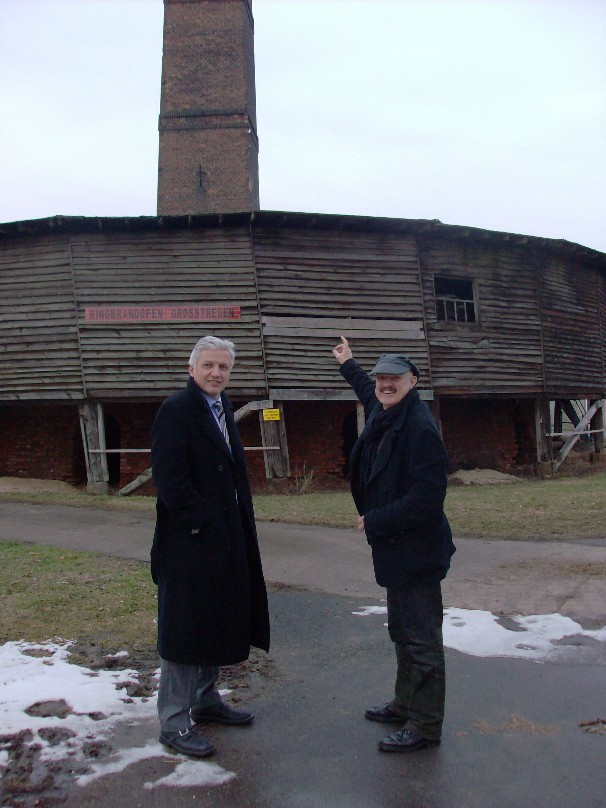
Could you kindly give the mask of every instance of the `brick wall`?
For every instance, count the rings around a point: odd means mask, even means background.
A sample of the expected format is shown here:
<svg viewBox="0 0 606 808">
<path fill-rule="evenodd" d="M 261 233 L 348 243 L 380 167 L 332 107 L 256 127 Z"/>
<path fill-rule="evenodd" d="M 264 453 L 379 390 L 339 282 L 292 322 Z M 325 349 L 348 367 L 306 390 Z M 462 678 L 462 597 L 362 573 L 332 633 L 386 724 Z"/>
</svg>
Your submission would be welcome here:
<svg viewBox="0 0 606 808">
<path fill-rule="evenodd" d="M 253 21 L 250 0 L 191 0 L 184 2 L 165 1 L 164 41 L 159 131 L 158 214 L 225 213 L 259 209 L 258 174 L 258 146 L 256 130 Z"/>
<path fill-rule="evenodd" d="M 106 419 L 106 428 L 111 427 L 111 419 L 115 419 L 120 428 L 120 444 L 122 448 L 151 448 L 151 428 L 160 403 L 149 404 L 108 404 L 105 409 Z M 123 487 L 150 466 L 151 458 L 150 453 L 134 454 L 120 453 L 119 482 L 114 487 Z M 238 427 L 244 446 L 261 446 L 261 438 L 258 415 L 255 412 L 239 423 Z M 263 453 L 259 451 L 246 451 L 245 455 L 247 466 L 251 480 L 256 485 L 263 485 L 265 481 L 265 471 Z M 142 495 L 155 495 L 155 485 L 150 481 L 135 492 Z M 234 402 L 234 409 L 236 409 L 246 402 Z"/>
<path fill-rule="evenodd" d="M 113 403 L 105 405 L 104 410 L 106 429 L 106 440 L 107 448 L 138 449 L 151 449 L 151 428 L 160 403 Z M 108 464 L 110 475 L 110 487 L 117 489 L 131 482 L 151 465 L 151 453 L 120 453 L 117 457 L 108 455 Z M 154 493 L 154 485 L 150 482 L 136 491 L 138 495 Z"/>
<path fill-rule="evenodd" d="M 151 448 L 151 430 L 160 402 L 156 403 L 113 403 L 105 406 L 105 417 L 108 448 Z M 149 453 L 139 453 L 135 454 L 121 453 L 119 457 L 119 483 L 110 467 L 110 480 L 114 488 L 122 487 L 131 481 L 150 466 L 151 458 Z M 238 427 L 244 446 L 261 446 L 261 436 L 258 415 L 253 413 L 239 423 Z M 251 480 L 258 486 L 265 484 L 265 469 L 262 451 L 246 451 L 245 455 L 247 466 Z M 155 487 L 151 481 L 136 491 L 138 495 L 155 495 Z M 234 410 L 246 403 L 234 401 Z M 112 441 L 112 430 L 119 442 Z M 119 429 L 116 433 L 116 423 Z"/>
<path fill-rule="evenodd" d="M 230 130 L 227 134 L 223 128 L 201 131 L 167 131 L 162 133 L 161 142 L 158 193 L 158 215 L 197 213 L 228 213 L 259 209 L 258 200 L 253 200 L 251 177 L 255 170 L 256 157 L 249 148 L 248 135 L 245 128 Z M 248 160 L 254 165 L 249 167 Z"/>
<path fill-rule="evenodd" d="M 284 408 L 291 468 L 292 473 L 312 470 L 319 483 L 330 486 L 343 481 L 345 466 L 344 442 L 352 443 L 352 428 L 355 434 L 356 415 L 354 402 L 286 402 Z M 120 428 L 120 445 L 124 448 L 149 448 L 151 428 L 159 403 L 135 404 L 113 403 L 105 406 L 105 414 L 108 448 L 112 448 L 111 431 L 114 427 L 112 421 L 116 421 Z M 120 486 L 124 486 L 150 465 L 150 454 L 122 454 L 120 456 Z M 265 488 L 266 482 L 263 452 L 256 450 L 245 452 L 246 463 L 252 485 L 257 489 Z M 261 446 L 261 436 L 258 413 L 253 413 L 239 423 L 238 427 L 244 446 Z M 150 482 L 137 491 L 142 494 L 154 494 L 154 485 Z M 246 402 L 234 401 L 234 410 Z M 344 424 L 348 437 L 344 432 Z"/>
<path fill-rule="evenodd" d="M 0 476 L 62 480 L 74 485 L 86 484 L 86 472 L 77 405 L 29 405 L 10 405 L 0 407 Z"/>
<path fill-rule="evenodd" d="M 243 0 L 192 0 L 188 2 L 164 1 L 164 57 L 162 75 L 162 101 L 168 107 L 177 109 L 194 108 L 233 108 L 247 104 L 251 88 L 249 84 L 251 78 L 247 74 L 253 31 L 249 4 Z"/>
<path fill-rule="evenodd" d="M 285 404 L 284 410 L 291 469 L 293 473 L 313 470 L 315 476 L 323 485 L 331 485 L 344 480 L 344 420 L 349 414 L 348 427 L 355 429 L 355 404 L 348 402 L 318 402 L 292 401 Z M 122 447 L 132 449 L 149 448 L 151 429 L 159 404 L 112 404 L 105 407 L 105 420 L 108 433 L 111 429 L 111 419 L 115 419 L 120 425 L 120 441 Z M 125 485 L 150 466 L 150 454 L 121 454 L 120 456 L 120 486 Z M 258 489 L 266 486 L 265 465 L 262 451 L 245 451 L 246 465 L 252 485 Z M 258 414 L 253 413 L 238 424 L 243 446 L 261 446 L 261 433 Z M 150 481 L 137 492 L 143 494 L 154 494 L 154 486 Z M 234 410 L 246 403 L 234 401 Z M 108 435 L 108 449 L 111 442 Z"/>
<path fill-rule="evenodd" d="M 285 422 L 288 439 L 291 473 L 303 472 L 303 466 L 308 472 L 312 469 L 319 482 L 327 485 L 343 482 L 346 468 L 346 444 L 351 446 L 353 428 L 355 441 L 356 409 L 354 402 L 289 401 L 285 403 Z"/>
<path fill-rule="evenodd" d="M 535 459 L 533 424 L 534 404 L 533 400 L 489 400 L 469 399 L 461 401 L 450 399 L 440 401 L 440 415 L 444 440 L 448 450 L 451 470 L 481 468 L 490 468 L 505 472 L 511 471 L 515 466 L 531 464 Z"/>
<path fill-rule="evenodd" d="M 443 400 L 439 403 L 444 438 L 449 454 L 451 470 L 481 467 L 508 471 L 534 462 L 534 402 L 530 400 Z M 0 476 L 30 477 L 61 480 L 77 485 L 85 485 L 86 477 L 77 405 L 31 405 L 0 406 Z M 292 475 L 313 472 L 321 487 L 339 487 L 345 482 L 346 456 L 356 438 L 356 412 L 354 402 L 285 402 L 284 411 Z M 152 424 L 159 405 L 158 403 L 111 403 L 104 406 L 107 448 L 149 449 Z M 150 453 L 125 454 L 108 455 L 111 487 L 115 490 L 130 482 L 150 465 Z M 246 451 L 246 462 L 253 487 L 258 490 L 266 487 L 263 453 L 259 451 Z M 261 446 L 261 439 L 258 415 L 252 414 L 239 423 L 239 430 L 245 446 Z M 136 493 L 155 494 L 153 483 L 149 482 Z M 233 402 L 236 409 L 245 402 Z"/>
</svg>

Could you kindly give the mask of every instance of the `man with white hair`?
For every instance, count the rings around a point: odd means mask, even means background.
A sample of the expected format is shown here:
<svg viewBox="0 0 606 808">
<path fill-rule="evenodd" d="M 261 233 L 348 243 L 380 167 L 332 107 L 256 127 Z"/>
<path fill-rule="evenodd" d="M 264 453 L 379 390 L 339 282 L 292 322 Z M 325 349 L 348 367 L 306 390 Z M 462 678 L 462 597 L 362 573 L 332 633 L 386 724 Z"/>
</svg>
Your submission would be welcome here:
<svg viewBox="0 0 606 808">
<path fill-rule="evenodd" d="M 233 342 L 208 335 L 197 342 L 190 356 L 187 388 L 166 398 L 158 412 L 152 429 L 152 470 L 157 492 L 157 519 L 151 555 L 151 574 L 158 587 L 158 649 L 162 663 L 157 705 L 161 728 L 160 742 L 176 751 L 192 757 L 205 757 L 214 751 L 212 743 L 192 728 L 195 724 L 213 722 L 230 725 L 248 725 L 254 718 L 250 712 L 224 704 L 215 686 L 221 666 L 237 664 L 248 658 L 251 645 L 269 651 L 269 620 L 266 590 L 257 540 L 251 493 L 242 448 L 229 399 L 224 392 L 234 363 L 235 351 Z"/>
</svg>

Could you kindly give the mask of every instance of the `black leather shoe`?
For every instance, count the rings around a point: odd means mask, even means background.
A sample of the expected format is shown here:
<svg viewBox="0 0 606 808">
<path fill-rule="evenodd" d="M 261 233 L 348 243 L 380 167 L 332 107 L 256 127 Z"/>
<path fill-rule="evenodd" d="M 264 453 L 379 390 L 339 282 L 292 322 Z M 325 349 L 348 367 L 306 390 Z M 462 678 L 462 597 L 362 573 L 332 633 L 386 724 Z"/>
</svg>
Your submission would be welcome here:
<svg viewBox="0 0 606 808">
<path fill-rule="evenodd" d="M 378 746 L 382 751 L 395 752 L 412 752 L 437 746 L 441 743 L 440 739 L 430 739 L 424 738 L 412 731 L 407 729 L 402 729 L 386 737 L 379 741 Z"/>
<path fill-rule="evenodd" d="M 242 725 L 251 723 L 254 718 L 253 714 L 244 710 L 233 708 L 223 703 L 214 706 L 203 708 L 192 708 L 190 712 L 192 721 L 196 724 L 206 722 L 214 722 L 229 725 Z"/>
<path fill-rule="evenodd" d="M 365 717 L 370 720 L 385 723 L 397 723 L 401 724 L 406 723 L 406 719 L 398 715 L 393 711 L 388 703 L 384 707 L 368 708 L 365 712 Z"/>
<path fill-rule="evenodd" d="M 160 743 L 173 749 L 178 752 L 190 757 L 201 758 L 209 756 L 215 751 L 211 742 L 190 730 L 186 730 L 175 733 L 169 733 L 161 732 L 159 739 Z"/>
</svg>

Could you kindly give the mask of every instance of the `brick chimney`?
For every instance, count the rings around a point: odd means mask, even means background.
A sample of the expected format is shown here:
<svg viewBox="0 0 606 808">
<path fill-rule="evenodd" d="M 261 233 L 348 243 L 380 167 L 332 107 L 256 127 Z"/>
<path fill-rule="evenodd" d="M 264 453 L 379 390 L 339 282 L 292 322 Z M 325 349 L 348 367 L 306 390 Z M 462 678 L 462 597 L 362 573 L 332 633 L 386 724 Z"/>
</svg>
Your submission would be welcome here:
<svg viewBox="0 0 606 808">
<path fill-rule="evenodd" d="M 220 213 L 259 210 L 259 196 L 254 57 L 254 26 L 251 0 L 164 0 L 164 25 L 161 99 L 159 123 L 158 215 Z"/>
</svg>

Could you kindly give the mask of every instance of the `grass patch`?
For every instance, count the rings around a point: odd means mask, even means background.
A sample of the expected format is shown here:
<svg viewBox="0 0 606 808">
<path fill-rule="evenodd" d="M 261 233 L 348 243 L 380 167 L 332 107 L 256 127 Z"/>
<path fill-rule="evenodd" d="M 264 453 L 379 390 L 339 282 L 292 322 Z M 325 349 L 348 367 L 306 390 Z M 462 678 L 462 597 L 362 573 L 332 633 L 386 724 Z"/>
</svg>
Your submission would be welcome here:
<svg viewBox="0 0 606 808">
<path fill-rule="evenodd" d="M 269 495 L 262 494 L 254 496 L 254 507 L 257 520 L 285 522 L 313 525 L 320 525 L 350 528 L 356 524 L 357 513 L 350 492 L 314 492 L 306 494 L 291 494 Z"/>
<path fill-rule="evenodd" d="M 61 492 L 1 492 L 0 501 L 15 502 L 27 502 L 35 504 L 62 505 L 76 507 L 84 507 L 111 510 L 138 511 L 155 511 L 155 498 L 150 496 L 136 496 L 98 495 L 90 494 L 85 491 L 74 489 L 73 491 Z"/>
<path fill-rule="evenodd" d="M 582 538 L 606 538 L 606 472 L 571 478 L 553 478 L 546 480 L 525 480 L 516 484 L 469 487 L 449 487 L 446 502 L 446 510 L 455 534 L 462 537 L 491 538 L 571 540 Z"/>
<path fill-rule="evenodd" d="M 547 480 L 522 480 L 518 483 L 477 486 L 452 486 L 448 489 L 445 507 L 454 533 L 458 537 L 485 538 L 573 540 L 581 538 L 606 538 L 606 471 L 579 477 L 552 478 Z M 351 528 L 356 525 L 356 512 L 349 492 L 316 492 L 305 495 L 255 495 L 255 509 L 258 519 Z"/>
<path fill-rule="evenodd" d="M 576 477 L 563 476 L 546 479 L 522 479 L 518 483 L 477 486 L 449 486 L 445 508 L 455 536 L 472 538 L 489 538 L 564 540 L 606 537 L 606 472 L 596 472 Z M 350 493 L 346 491 L 313 491 L 305 494 L 256 494 L 254 500 L 257 519 L 262 520 L 348 528 L 356 526 L 356 512 Z M 154 512 L 155 502 L 154 497 L 134 496 L 94 496 L 82 491 L 64 493 L 2 493 L 0 500 L 130 511 Z"/>
<path fill-rule="evenodd" d="M 117 649 L 147 650 L 154 647 L 156 636 L 156 588 L 151 580 L 148 565 L 144 563 L 49 547 L 11 542 L 0 542 L 0 563 L 3 572 L 0 581 L 0 598 L 3 606 L 0 615 L 0 642 L 19 639 L 40 642 L 56 637 L 68 640 L 78 640 L 86 636 L 90 642 Z"/>
<path fill-rule="evenodd" d="M 140 674 L 124 691 L 127 696 L 149 696 L 155 691 L 157 684 L 154 674 L 160 663 L 156 648 L 157 590 L 151 579 L 147 563 L 102 556 L 80 551 L 67 551 L 50 547 L 12 542 L 0 542 L 0 562 L 3 572 L 0 581 L 0 644 L 21 639 L 34 644 L 60 638 L 71 642 L 69 661 L 93 670 L 135 668 Z M 257 682 L 272 675 L 271 658 L 254 648 L 246 662 L 221 668 L 219 683 L 235 692 L 231 698 L 236 702 Z M 123 650 L 129 651 L 128 657 L 112 658 L 107 656 Z M 31 655 L 44 655 L 43 651 L 32 650 Z"/>
<path fill-rule="evenodd" d="M 153 653 L 156 636 L 156 588 L 151 580 L 147 563 L 37 545 L 0 541 L 0 600 L 0 643 L 17 639 L 39 642 L 56 637 L 78 642 L 85 638 L 91 645 L 111 651 L 126 649 L 132 652 Z M 445 507 L 455 534 L 459 537 L 568 540 L 606 536 L 606 471 L 580 477 L 522 481 L 516 484 L 449 488 Z M 308 494 L 255 495 L 257 519 L 352 528 L 356 525 L 356 512 L 349 492 L 313 492 Z M 0 500 L 153 512 L 154 499 L 150 497 L 94 497 L 81 491 L 68 494 L 1 494 Z M 579 574 L 603 575 L 603 565 L 593 570 L 579 569 Z"/>
</svg>

